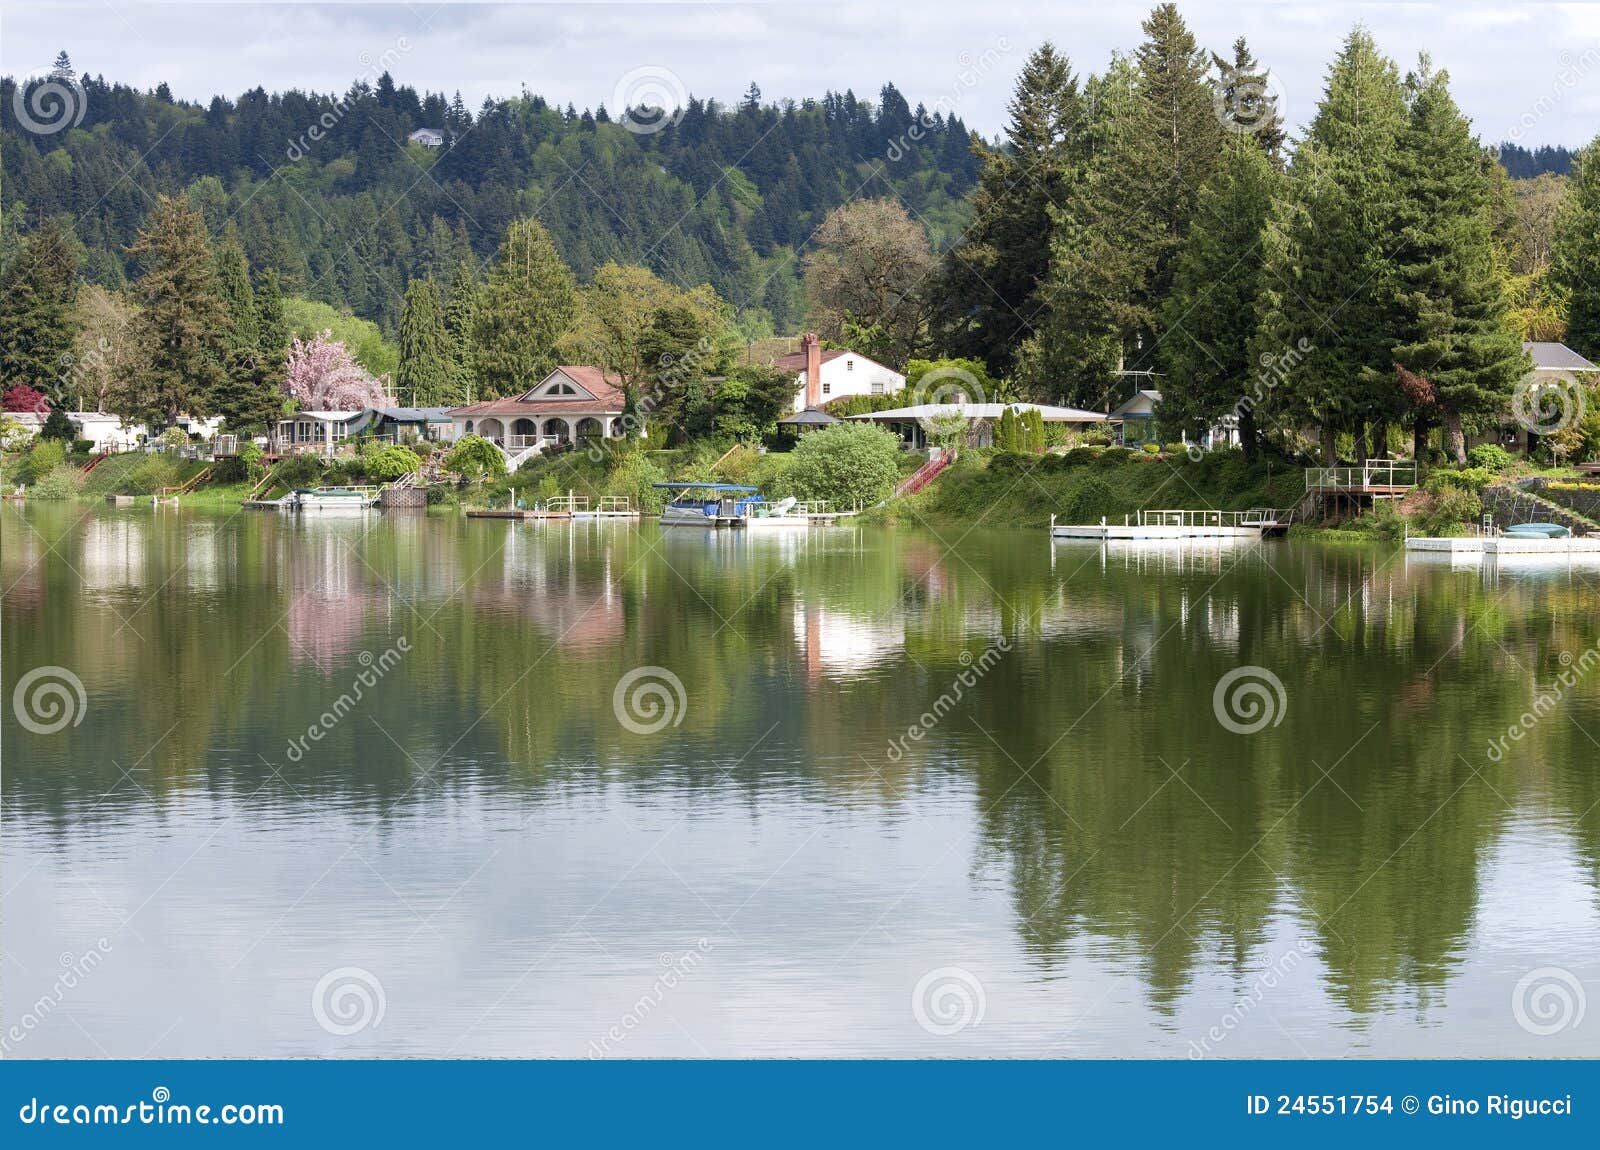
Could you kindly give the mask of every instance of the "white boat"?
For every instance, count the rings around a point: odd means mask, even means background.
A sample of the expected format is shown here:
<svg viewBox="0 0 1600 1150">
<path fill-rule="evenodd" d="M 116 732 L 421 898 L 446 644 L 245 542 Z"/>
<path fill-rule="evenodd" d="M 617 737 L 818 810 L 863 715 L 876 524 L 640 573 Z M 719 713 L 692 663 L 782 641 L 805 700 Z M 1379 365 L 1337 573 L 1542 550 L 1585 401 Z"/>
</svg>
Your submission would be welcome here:
<svg viewBox="0 0 1600 1150">
<path fill-rule="evenodd" d="M 775 503 L 755 503 L 750 508 L 745 526 L 752 528 L 791 527 L 806 527 L 834 522 L 840 514 L 829 511 L 824 501 L 802 502 L 792 497 L 787 497 Z"/>
<path fill-rule="evenodd" d="M 376 504 L 379 488 L 367 486 L 347 486 L 343 487 L 322 487 L 306 489 L 297 489 L 284 498 L 283 505 L 289 509 L 303 511 L 348 511 L 369 509 Z"/>
</svg>

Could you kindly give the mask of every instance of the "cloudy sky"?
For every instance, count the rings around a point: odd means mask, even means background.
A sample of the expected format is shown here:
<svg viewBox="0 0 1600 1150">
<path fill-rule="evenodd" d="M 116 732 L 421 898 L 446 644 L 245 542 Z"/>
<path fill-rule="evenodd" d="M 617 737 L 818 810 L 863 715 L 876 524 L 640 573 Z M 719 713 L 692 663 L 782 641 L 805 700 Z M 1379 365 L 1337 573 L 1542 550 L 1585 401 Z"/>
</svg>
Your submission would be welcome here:
<svg viewBox="0 0 1600 1150">
<path fill-rule="evenodd" d="M 619 95 L 681 91 L 733 101 L 754 79 L 768 98 L 815 96 L 830 88 L 870 96 L 891 79 L 912 101 L 954 110 L 985 135 L 1001 128 L 1009 89 L 1029 49 L 1048 37 L 1082 70 L 1098 70 L 1112 51 L 1134 47 L 1148 3 L 981 0 L 853 0 L 849 3 L 460 4 L 421 0 L 412 4 L 140 4 L 122 0 L 52 3 L 0 0 L 0 71 L 18 76 L 48 65 L 63 46 L 79 69 L 148 88 L 164 80 L 180 98 L 203 100 L 253 87 L 341 90 L 355 77 L 388 68 L 398 80 L 422 88 L 461 92 L 474 109 L 486 95 L 514 95 L 524 87 L 561 104 L 616 106 Z M 1600 131 L 1600 6 L 1585 4 L 1240 3 L 1188 0 L 1179 5 L 1203 45 L 1222 51 L 1241 33 L 1278 76 L 1288 120 L 1302 124 L 1314 109 L 1329 59 L 1352 24 L 1365 21 L 1385 50 L 1406 67 L 1424 47 L 1452 76 L 1457 96 L 1485 139 L 1578 145 Z"/>
</svg>

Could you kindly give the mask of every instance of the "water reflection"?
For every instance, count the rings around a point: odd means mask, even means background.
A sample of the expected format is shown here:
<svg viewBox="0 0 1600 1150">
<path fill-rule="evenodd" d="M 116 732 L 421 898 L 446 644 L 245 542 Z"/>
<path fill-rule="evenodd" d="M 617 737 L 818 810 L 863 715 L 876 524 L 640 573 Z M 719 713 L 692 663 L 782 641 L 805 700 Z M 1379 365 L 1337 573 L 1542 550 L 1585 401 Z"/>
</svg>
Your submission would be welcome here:
<svg viewBox="0 0 1600 1150">
<path fill-rule="evenodd" d="M 1183 1053 L 1196 1020 L 1208 1026 L 1264 965 L 1301 955 L 1271 1025 L 1234 1039 L 1229 1053 L 1424 1052 L 1419 1026 L 1450 1034 L 1457 1052 L 1583 1053 L 1577 1032 L 1535 1042 L 1502 1008 L 1531 955 L 1596 975 L 1600 682 L 1583 679 L 1498 762 L 1486 750 L 1598 635 L 1587 571 L 1459 569 L 1390 550 L 1301 545 L 1082 548 L 1023 534 L 972 534 L 955 545 L 909 531 L 697 532 L 621 524 L 514 524 L 433 517 L 197 516 L 39 507 L 5 512 L 0 565 L 6 667 L 71 667 L 91 698 L 83 724 L 44 738 L 6 719 L 6 866 L 23 875 L 10 917 L 23 961 L 49 959 L 91 925 L 123 940 L 121 974 L 82 1008 L 110 1030 L 146 996 L 187 1017 L 228 1017 L 242 1047 L 199 1022 L 177 1044 L 182 1052 L 327 1052 L 318 1034 L 232 1003 L 223 975 L 193 970 L 172 948 L 194 946 L 277 987 L 352 961 L 352 946 L 380 965 L 422 946 L 402 977 L 420 1003 L 373 1051 L 578 1054 L 571 1041 L 621 1000 L 599 967 L 626 973 L 688 932 L 719 938 L 704 994 L 685 997 L 684 1020 L 716 1053 Z M 923 971 L 960 960 L 985 967 L 995 1021 L 966 1045 L 936 1046 L 902 1016 L 907 989 Z M 1279 721 L 1245 737 L 1217 723 L 1212 687 L 1241 663 L 1268 669 L 1285 687 Z M 434 1013 L 504 994 L 529 1013 L 543 1002 L 508 965 L 463 959 L 451 939 L 482 953 L 547 953 L 548 1025 L 516 1013 L 465 1032 Z M 636 667 L 664 668 L 685 685 L 683 710 L 648 736 L 625 729 L 612 710 L 618 677 Z M 787 1039 L 740 1028 L 720 1002 L 786 1015 L 801 974 L 833 973 L 834 1014 L 791 1018 Z M 346 709 L 335 705 L 403 637 L 406 653 Z M 688 1052 L 664 1030 L 639 1053 Z M 299 759 L 285 748 L 334 715 Z M 575 918 L 594 947 L 571 949 Z"/>
</svg>

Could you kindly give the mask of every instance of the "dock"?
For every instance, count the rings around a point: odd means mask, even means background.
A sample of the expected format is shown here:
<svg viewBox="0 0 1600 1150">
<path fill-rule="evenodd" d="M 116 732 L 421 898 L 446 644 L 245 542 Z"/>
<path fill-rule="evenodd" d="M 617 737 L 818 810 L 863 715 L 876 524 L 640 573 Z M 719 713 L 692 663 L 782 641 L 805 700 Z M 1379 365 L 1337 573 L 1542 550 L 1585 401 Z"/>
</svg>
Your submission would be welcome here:
<svg viewBox="0 0 1600 1150">
<path fill-rule="evenodd" d="M 569 494 L 530 508 L 507 507 L 465 511 L 466 517 L 523 521 L 623 520 L 639 519 L 640 512 L 632 508 L 628 496 L 602 496 L 591 509 L 588 497 Z"/>
<path fill-rule="evenodd" d="M 1600 554 L 1600 536 L 1578 536 L 1549 539 L 1543 538 L 1477 535 L 1464 537 L 1413 537 L 1405 539 L 1405 548 L 1408 552 L 1471 556 L 1478 555 L 1489 557 L 1505 555 L 1555 557 L 1578 554 Z"/>
<path fill-rule="evenodd" d="M 1292 509 L 1256 508 L 1242 511 L 1198 510 L 1191 509 L 1142 511 L 1125 517 L 1122 525 L 1108 523 L 1104 519 L 1098 524 L 1080 525 L 1058 524 L 1051 515 L 1050 532 L 1053 539 L 1131 540 L 1226 539 L 1251 540 L 1284 533 L 1295 517 Z"/>
</svg>

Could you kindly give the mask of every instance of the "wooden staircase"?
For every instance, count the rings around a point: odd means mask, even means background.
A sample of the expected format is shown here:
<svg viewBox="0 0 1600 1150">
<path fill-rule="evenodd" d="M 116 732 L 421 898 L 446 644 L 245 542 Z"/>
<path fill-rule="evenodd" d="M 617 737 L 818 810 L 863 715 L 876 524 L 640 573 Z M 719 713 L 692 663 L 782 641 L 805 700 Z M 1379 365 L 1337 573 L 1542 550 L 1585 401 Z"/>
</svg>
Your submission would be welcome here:
<svg viewBox="0 0 1600 1150">
<path fill-rule="evenodd" d="M 79 473 L 80 477 L 86 477 L 92 472 L 103 462 L 110 457 L 111 452 L 102 452 L 93 456 L 80 468 Z"/>
<path fill-rule="evenodd" d="M 924 488 L 954 461 L 956 454 L 953 450 L 946 450 L 937 458 L 926 463 L 897 486 L 890 499 L 896 499 L 916 493 Z"/>
</svg>

